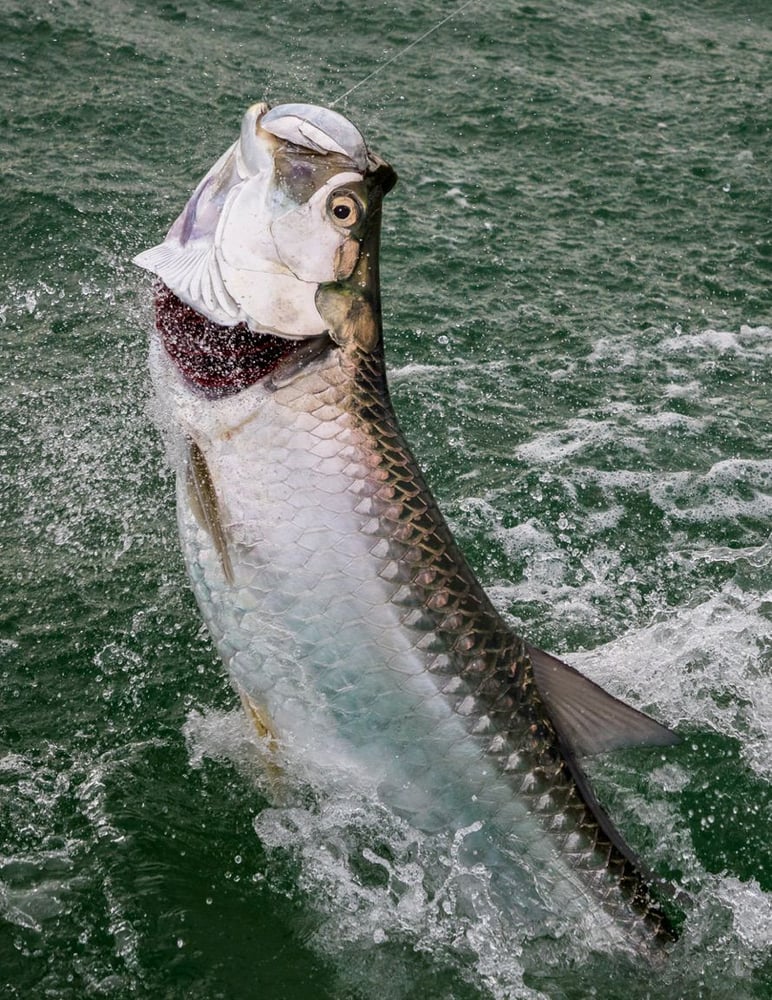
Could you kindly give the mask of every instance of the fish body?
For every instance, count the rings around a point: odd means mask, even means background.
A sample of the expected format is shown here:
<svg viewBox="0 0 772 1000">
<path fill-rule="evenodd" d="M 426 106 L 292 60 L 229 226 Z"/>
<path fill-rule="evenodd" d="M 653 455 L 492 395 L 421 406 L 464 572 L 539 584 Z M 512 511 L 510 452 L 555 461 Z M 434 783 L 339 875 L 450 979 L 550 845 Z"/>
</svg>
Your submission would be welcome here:
<svg viewBox="0 0 772 1000">
<path fill-rule="evenodd" d="M 266 718 L 277 747 L 310 767 L 364 777 L 373 793 L 422 831 L 471 831 L 464 841 L 469 855 L 491 866 L 499 897 L 520 917 L 543 929 L 556 914 L 579 918 L 589 909 L 615 942 L 666 940 L 672 928 L 648 889 L 653 878 L 630 850 L 598 802 L 582 770 L 581 757 L 625 745 L 668 745 L 677 739 L 669 730 L 607 694 L 576 671 L 516 636 L 492 605 L 451 534 L 402 433 L 390 403 L 383 353 L 378 280 L 378 245 L 381 199 L 396 180 L 390 167 L 369 152 L 355 127 L 337 113 L 307 104 L 248 110 L 240 138 L 206 176 L 164 243 L 137 259 L 159 277 L 151 369 L 177 469 L 178 520 L 184 557 L 199 607 L 236 688 Z"/>
</svg>

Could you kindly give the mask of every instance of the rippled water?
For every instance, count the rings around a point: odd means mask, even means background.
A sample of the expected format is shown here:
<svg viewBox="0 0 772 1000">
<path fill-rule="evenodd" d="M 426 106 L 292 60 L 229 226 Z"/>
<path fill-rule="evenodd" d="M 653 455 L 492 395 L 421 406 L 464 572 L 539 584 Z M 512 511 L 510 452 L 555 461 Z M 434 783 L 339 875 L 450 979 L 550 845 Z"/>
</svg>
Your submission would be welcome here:
<svg viewBox="0 0 772 1000">
<path fill-rule="evenodd" d="M 560 955 L 534 967 L 516 934 L 489 912 L 461 913 L 452 903 L 461 871 L 452 844 L 424 838 L 371 801 L 317 787 L 287 803 L 277 799 L 190 597 L 177 548 L 172 484 L 150 414 L 145 356 L 150 314 L 147 280 L 127 261 L 163 234 L 196 181 L 235 136 L 242 110 L 253 100 L 330 102 L 451 10 L 453 5 L 269 4 L 6 2 L 0 8 L 4 238 L 2 242 L 2 608 L 0 649 L 0 985 L 9 997 L 587 997 L 767 997 L 772 995 L 772 620 L 772 416 L 769 278 L 770 158 L 769 121 L 771 16 L 767 3 L 475 3 L 351 96 L 344 107 L 402 178 L 386 203 L 383 266 L 387 343 L 395 406 L 443 509 L 494 600 L 530 638 L 685 734 L 683 745 L 665 755 L 622 754 L 593 765 L 602 798 L 632 843 L 663 872 L 678 874 L 697 899 L 671 961 L 654 975 L 634 963 Z"/>
</svg>

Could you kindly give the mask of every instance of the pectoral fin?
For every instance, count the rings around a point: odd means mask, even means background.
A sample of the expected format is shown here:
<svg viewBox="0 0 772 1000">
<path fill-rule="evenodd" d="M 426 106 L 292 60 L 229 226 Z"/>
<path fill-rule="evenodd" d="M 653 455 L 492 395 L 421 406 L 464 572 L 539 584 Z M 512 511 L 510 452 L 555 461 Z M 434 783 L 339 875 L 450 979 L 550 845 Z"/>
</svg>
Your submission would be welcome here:
<svg viewBox="0 0 772 1000">
<path fill-rule="evenodd" d="M 283 783 L 283 772 L 278 760 L 278 735 L 272 719 L 265 708 L 255 702 L 240 685 L 236 685 L 244 709 L 258 736 L 263 747 L 261 755 L 264 761 L 265 773 L 272 787 L 274 795 L 282 795 L 286 790 Z"/>
<path fill-rule="evenodd" d="M 628 747 L 668 746 L 679 742 L 678 734 L 614 697 L 575 669 L 537 648 L 529 647 L 529 655 L 538 692 L 562 742 L 577 756 L 586 756 Z"/>
<path fill-rule="evenodd" d="M 220 516 L 218 501 L 213 481 L 204 454 L 195 442 L 190 442 L 187 469 L 188 497 L 191 509 L 199 524 L 209 533 L 219 557 L 225 577 L 229 584 L 233 584 L 234 580 L 227 540 Z"/>
<path fill-rule="evenodd" d="M 277 734 L 273 723 L 266 710 L 257 704 L 240 685 L 238 691 L 242 704 L 247 715 L 261 739 L 267 742 L 270 750 L 274 751 L 277 746 Z"/>
</svg>

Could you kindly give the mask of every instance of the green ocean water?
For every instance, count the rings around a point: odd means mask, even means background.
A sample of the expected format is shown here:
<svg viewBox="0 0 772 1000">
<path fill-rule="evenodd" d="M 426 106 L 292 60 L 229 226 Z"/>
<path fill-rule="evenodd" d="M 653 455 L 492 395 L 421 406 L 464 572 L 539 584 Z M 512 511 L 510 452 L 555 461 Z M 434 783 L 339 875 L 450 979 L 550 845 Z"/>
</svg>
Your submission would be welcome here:
<svg viewBox="0 0 772 1000">
<path fill-rule="evenodd" d="M 768 3 L 475 2 L 340 105 L 401 176 L 385 207 L 382 276 L 388 359 L 397 413 L 456 535 L 495 601 L 527 636 L 686 735 L 682 745 L 664 755 L 627 753 L 594 766 L 603 801 L 632 843 L 659 871 L 679 877 L 696 899 L 670 961 L 663 970 L 573 957 L 536 970 L 521 956 L 522 942 L 474 920 L 452 921 L 421 888 L 428 848 L 397 823 L 352 800 L 284 809 L 267 794 L 244 721 L 189 593 L 177 545 L 173 489 L 154 419 L 145 359 L 151 318 L 149 282 L 130 257 L 161 238 L 200 177 L 235 137 L 243 109 L 257 99 L 328 104 L 454 9 L 454 4 L 254 3 L 0 2 L 2 291 L 0 726 L 0 995 L 12 998 L 208 998 L 772 997 L 772 416 L 770 303 L 772 11 Z"/>
</svg>

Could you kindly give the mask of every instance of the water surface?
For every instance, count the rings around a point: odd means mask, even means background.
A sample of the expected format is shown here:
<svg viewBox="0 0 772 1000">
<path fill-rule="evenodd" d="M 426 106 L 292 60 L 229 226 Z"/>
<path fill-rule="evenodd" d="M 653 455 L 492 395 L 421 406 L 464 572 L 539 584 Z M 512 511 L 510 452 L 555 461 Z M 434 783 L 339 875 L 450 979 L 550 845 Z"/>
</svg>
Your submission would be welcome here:
<svg viewBox="0 0 772 1000">
<path fill-rule="evenodd" d="M 626 753 L 595 767 L 603 799 L 630 840 L 661 872 L 680 876 L 697 900 L 671 961 L 652 987 L 650 972 L 603 958 L 529 968 L 516 932 L 446 908 L 424 886 L 439 849 L 367 801 L 312 795 L 284 808 L 271 800 L 245 724 L 190 597 L 176 543 L 172 484 L 152 416 L 145 359 L 150 316 L 148 280 L 128 262 L 136 252 L 160 239 L 198 179 L 235 136 L 242 111 L 252 100 L 330 102 L 454 8 L 452 4 L 162 3 L 4 2 L 0 10 L 2 199 L 2 564 L 0 728 L 0 982 L 7 997 L 329 998 L 662 996 L 762 998 L 772 995 L 772 791 L 772 543 L 772 417 L 769 278 L 771 14 L 767 3 L 475 3 L 352 95 L 342 106 L 401 177 L 384 210 L 383 283 L 388 358 L 398 416 L 459 539 L 497 604 L 532 641 L 561 654 L 614 692 L 685 732 L 683 745 L 663 756 Z"/>
</svg>

